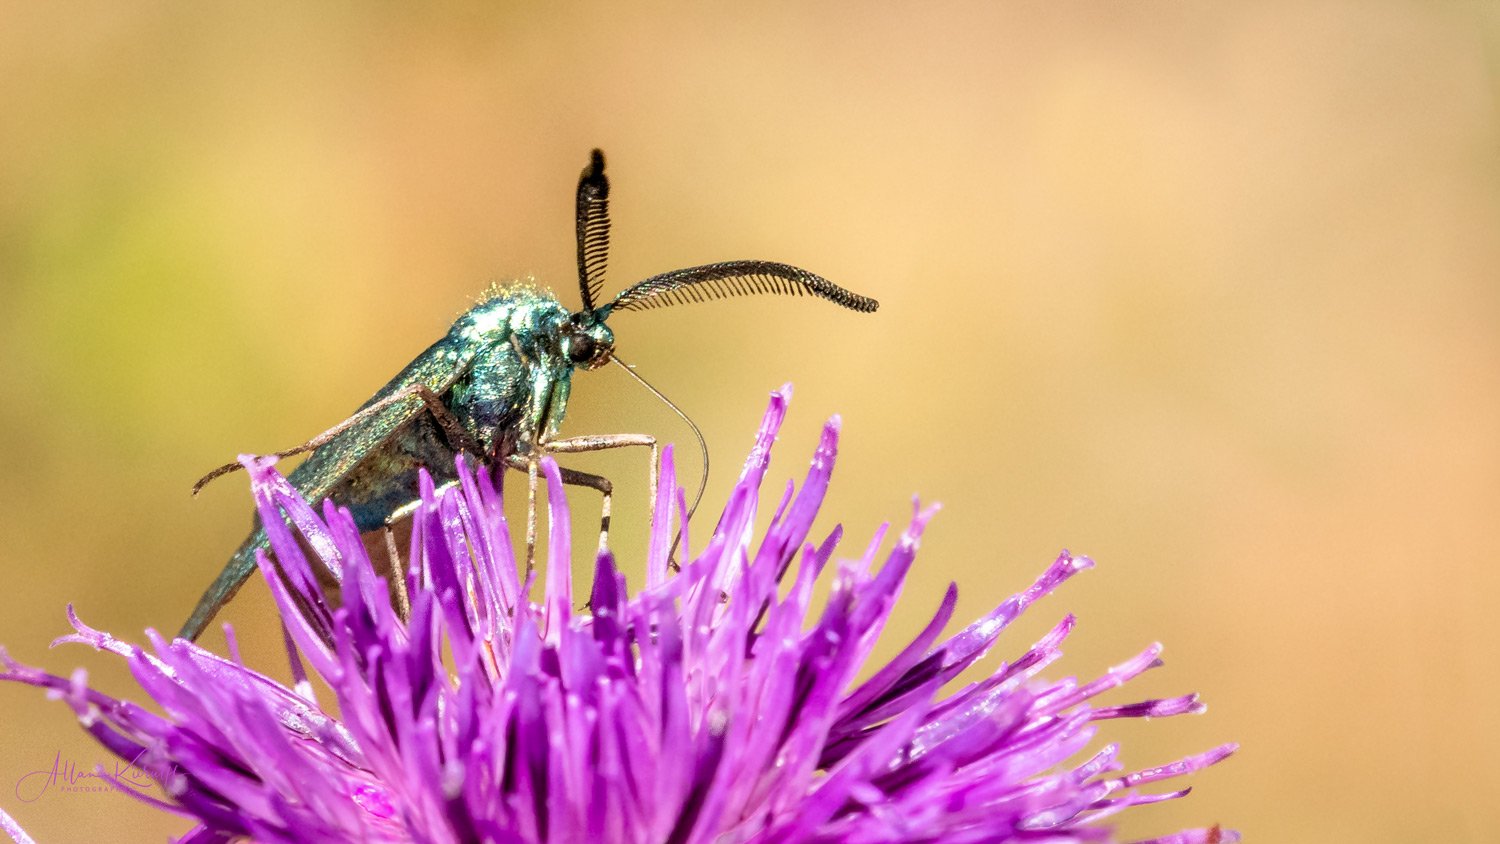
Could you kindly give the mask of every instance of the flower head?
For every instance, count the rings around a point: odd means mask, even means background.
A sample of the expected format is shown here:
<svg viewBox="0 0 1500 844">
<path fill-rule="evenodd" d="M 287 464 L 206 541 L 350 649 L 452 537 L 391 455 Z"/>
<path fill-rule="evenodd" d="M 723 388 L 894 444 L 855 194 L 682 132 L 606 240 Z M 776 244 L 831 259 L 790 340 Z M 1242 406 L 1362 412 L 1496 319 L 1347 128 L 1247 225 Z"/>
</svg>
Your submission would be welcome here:
<svg viewBox="0 0 1500 844">
<path fill-rule="evenodd" d="M 91 690 L 80 673 L 66 680 L 5 660 L 0 677 L 57 690 L 99 742 L 159 780 L 171 802 L 135 796 L 198 821 L 183 841 L 327 842 L 667 842 L 1108 841 L 1108 817 L 1130 807 L 1181 796 L 1186 790 L 1150 793 L 1141 788 L 1207 767 L 1234 751 L 1231 744 L 1154 769 L 1123 774 L 1114 744 L 1086 755 L 1100 720 L 1200 712 L 1196 696 L 1096 707 L 1091 699 L 1160 663 L 1155 645 L 1090 682 L 1042 680 L 1074 623 L 1068 615 L 1046 637 L 979 681 L 945 693 L 948 683 L 979 660 L 1018 614 L 1093 562 L 1064 551 L 1029 588 L 950 637 L 942 637 L 956 604 L 951 584 L 928 625 L 890 661 L 857 680 L 894 605 L 933 509 L 918 509 L 876 568 L 885 529 L 856 557 L 833 559 L 841 531 L 807 541 L 834 463 L 840 424 L 830 421 L 800 490 L 789 483 L 765 535 L 753 533 L 760 488 L 788 399 L 776 392 L 734 491 L 703 551 L 674 574 L 668 571 L 674 521 L 686 515 L 669 448 L 664 456 L 643 587 L 632 592 L 610 553 L 600 553 L 588 595 L 574 590 L 566 506 L 556 465 L 544 460 L 552 515 L 543 601 L 530 602 L 531 581 L 521 579 L 497 491 L 487 472 L 460 467 L 458 484 L 438 491 L 426 478 L 413 524 L 408 576 L 409 618 L 394 611 L 349 515 L 326 503 L 319 515 L 266 460 L 246 461 L 280 571 L 263 554 L 259 565 L 281 611 L 295 683 L 290 689 L 243 665 L 232 644 L 230 658 L 148 631 L 150 649 L 129 645 L 72 618 L 76 633 L 63 638 L 121 655 L 164 716 Z M 340 580 L 340 606 L 326 604 L 313 567 L 324 566 Z M 1178 833 L 1160 842 L 1232 841 L 1238 837 L 1215 828 Z M 337 709 L 317 700 L 308 668 L 331 688 Z M 825 574 L 833 578 L 827 602 L 814 607 L 813 586 Z"/>
</svg>

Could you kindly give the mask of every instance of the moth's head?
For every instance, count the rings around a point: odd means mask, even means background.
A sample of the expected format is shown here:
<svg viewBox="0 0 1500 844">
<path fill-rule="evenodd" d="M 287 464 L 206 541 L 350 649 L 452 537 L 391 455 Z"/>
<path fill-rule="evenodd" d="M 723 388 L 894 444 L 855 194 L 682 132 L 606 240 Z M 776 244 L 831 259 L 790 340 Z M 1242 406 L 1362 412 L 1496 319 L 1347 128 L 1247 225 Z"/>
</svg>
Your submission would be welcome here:
<svg viewBox="0 0 1500 844">
<path fill-rule="evenodd" d="M 769 293 L 816 296 L 855 311 L 871 312 L 879 308 L 876 300 L 850 292 L 811 272 L 782 263 L 754 260 L 731 261 L 677 270 L 653 276 L 628 287 L 606 303 L 600 299 L 608 255 L 610 224 L 608 205 L 610 186 L 604 174 L 604 156 L 596 148 L 580 177 L 576 197 L 576 234 L 581 310 L 571 315 L 567 324 L 560 328 L 562 352 L 577 368 L 596 369 L 611 360 L 614 336 L 604 324 L 613 312 L 652 308 L 730 296 Z"/>
<path fill-rule="evenodd" d="M 598 369 L 608 363 L 613 352 L 614 336 L 610 328 L 593 313 L 585 311 L 572 314 L 561 326 L 559 339 L 560 351 L 575 367 L 590 370 Z"/>
</svg>

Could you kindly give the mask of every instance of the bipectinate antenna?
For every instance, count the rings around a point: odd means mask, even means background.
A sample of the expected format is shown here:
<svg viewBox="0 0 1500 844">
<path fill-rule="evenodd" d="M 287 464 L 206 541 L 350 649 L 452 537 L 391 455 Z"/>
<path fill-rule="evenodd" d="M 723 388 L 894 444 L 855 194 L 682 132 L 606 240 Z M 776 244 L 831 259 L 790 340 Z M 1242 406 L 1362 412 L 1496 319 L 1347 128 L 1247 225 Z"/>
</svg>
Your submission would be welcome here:
<svg viewBox="0 0 1500 844">
<path fill-rule="evenodd" d="M 767 293 L 789 295 L 811 295 L 858 312 L 873 312 L 879 307 L 876 300 L 851 292 L 816 274 L 787 264 L 756 260 L 743 260 L 717 263 L 670 271 L 638 282 L 617 295 L 605 310 L 639 310 L 728 297 Z"/>
<path fill-rule="evenodd" d="M 608 254 L 610 222 L 608 208 L 609 183 L 604 173 L 605 162 L 601 150 L 594 149 L 588 166 L 581 173 L 576 199 L 576 229 L 580 292 L 584 312 L 594 312 L 603 283 Z"/>
</svg>

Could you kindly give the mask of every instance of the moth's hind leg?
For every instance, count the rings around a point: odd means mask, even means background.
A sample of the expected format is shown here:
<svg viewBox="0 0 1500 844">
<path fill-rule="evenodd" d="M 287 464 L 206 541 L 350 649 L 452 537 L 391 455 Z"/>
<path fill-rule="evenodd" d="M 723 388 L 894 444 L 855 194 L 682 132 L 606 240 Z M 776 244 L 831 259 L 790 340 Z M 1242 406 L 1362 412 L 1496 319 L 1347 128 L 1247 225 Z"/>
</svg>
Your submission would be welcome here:
<svg viewBox="0 0 1500 844">
<path fill-rule="evenodd" d="M 402 562 L 397 543 L 395 527 L 389 522 L 380 528 L 390 567 L 388 587 L 393 604 L 400 618 L 404 621 L 410 621 L 410 599 L 407 589 L 405 567 Z"/>
<path fill-rule="evenodd" d="M 341 434 L 392 406 L 414 397 L 419 399 L 435 419 L 453 449 L 467 451 L 475 455 L 484 454 L 481 446 L 443 402 L 440 396 L 425 384 L 411 384 L 367 406 L 311 439 L 295 447 L 275 452 L 266 456 L 282 458 L 313 451 L 332 441 Z M 231 462 L 210 471 L 194 484 L 191 494 L 195 496 L 209 483 L 219 477 L 243 468 L 239 462 Z"/>
</svg>

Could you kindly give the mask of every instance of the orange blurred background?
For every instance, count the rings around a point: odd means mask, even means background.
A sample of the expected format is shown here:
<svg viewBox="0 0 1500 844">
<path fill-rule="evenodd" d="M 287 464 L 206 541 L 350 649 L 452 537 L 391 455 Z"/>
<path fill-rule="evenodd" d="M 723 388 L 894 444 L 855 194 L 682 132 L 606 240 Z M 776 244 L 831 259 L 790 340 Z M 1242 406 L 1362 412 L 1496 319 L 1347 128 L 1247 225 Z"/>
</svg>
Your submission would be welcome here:
<svg viewBox="0 0 1500 844">
<path fill-rule="evenodd" d="M 792 379 L 797 392 L 771 477 L 800 477 L 823 418 L 841 412 L 846 436 L 822 528 L 843 522 L 852 554 L 881 520 L 906 518 L 911 493 L 942 502 L 888 641 L 918 630 L 954 578 L 964 622 L 1028 584 L 1062 546 L 1093 555 L 1101 565 L 1032 610 L 987 662 L 1017 654 L 1068 610 L 1081 622 L 1053 673 L 1093 674 L 1160 639 L 1168 662 L 1107 702 L 1201 691 L 1209 715 L 1105 728 L 1137 768 L 1238 739 L 1241 754 L 1196 778 L 1190 799 L 1129 813 L 1126 838 L 1221 822 L 1260 842 L 1492 841 L 1500 824 L 1500 725 L 1488 717 L 1500 689 L 1496 515 L 1500 506 L 1500 225 L 1495 6 L 1390 2 L 1289 2 L 1214 8 L 1173 4 L 990 4 L 587 7 L 560 12 L 459 3 L 440 13 L 380 5 L 6 4 L 0 15 L 0 636 L 15 657 L 65 674 L 81 663 L 107 692 L 133 695 L 118 660 L 73 647 L 48 652 L 71 600 L 88 623 L 138 641 L 145 626 L 172 632 L 249 525 L 249 498 L 241 477 L 189 498 L 191 481 L 238 452 L 286 448 L 340 420 L 433 339 L 491 282 L 533 274 L 574 304 L 573 187 L 591 146 L 609 154 L 615 226 L 610 290 L 665 269 L 730 258 L 783 259 L 881 300 L 873 317 L 774 296 L 618 316 L 619 350 L 705 428 L 716 463 L 705 512 L 721 504 L 771 388 Z M 114 793 L 51 794 L 23 803 L 11 785 L 60 758 L 88 767 L 105 759 L 62 706 L 22 686 L 0 685 L 0 804 L 42 842 L 161 840 L 188 827 Z M 618 372 L 580 374 L 566 432 L 647 431 L 682 443 L 691 482 L 693 454 L 684 426 Z M 285 674 L 266 589 L 257 582 L 227 611 L 251 664 Z M 576 461 L 620 480 L 617 545 L 627 557 L 642 544 L 644 464 L 638 454 Z"/>
</svg>

